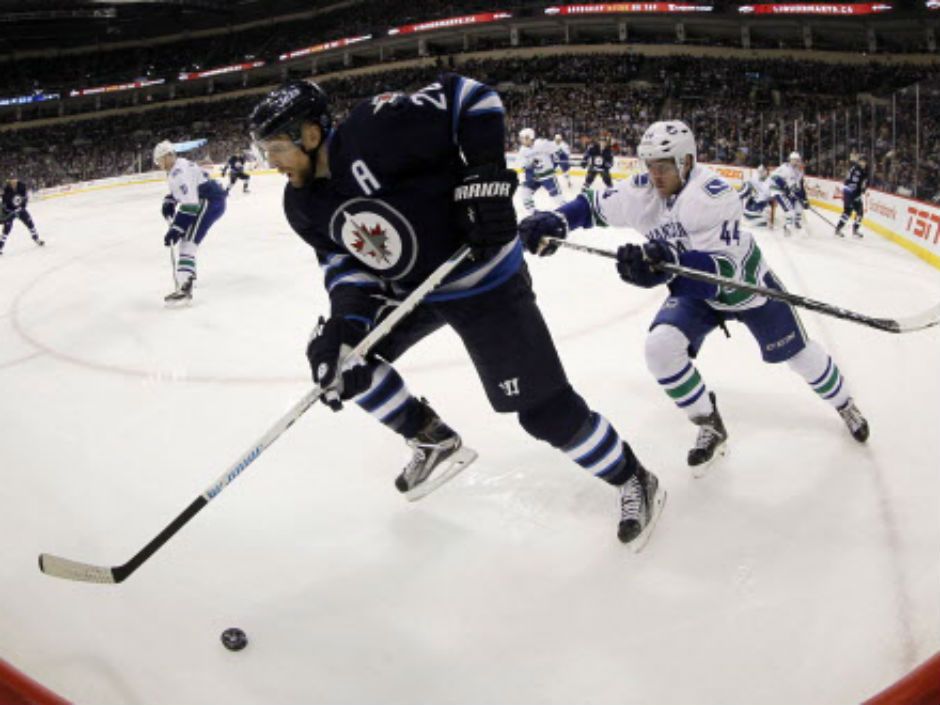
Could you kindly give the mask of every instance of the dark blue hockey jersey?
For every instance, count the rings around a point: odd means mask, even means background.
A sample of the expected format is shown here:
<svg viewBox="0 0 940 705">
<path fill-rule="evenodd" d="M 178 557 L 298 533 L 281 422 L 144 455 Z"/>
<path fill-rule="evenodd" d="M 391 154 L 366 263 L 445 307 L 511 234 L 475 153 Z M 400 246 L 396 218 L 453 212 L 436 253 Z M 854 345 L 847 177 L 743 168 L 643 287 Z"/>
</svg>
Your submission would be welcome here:
<svg viewBox="0 0 940 705">
<path fill-rule="evenodd" d="M 597 142 L 591 144 L 585 152 L 582 159 L 582 166 L 590 170 L 597 171 L 609 171 L 614 162 L 611 148 L 608 146 L 601 148 Z"/>
<path fill-rule="evenodd" d="M 868 182 L 868 175 L 867 170 L 862 168 L 858 163 L 853 163 L 850 168 L 848 175 L 844 181 L 843 190 L 846 196 L 860 197 L 866 191 Z"/>
<path fill-rule="evenodd" d="M 373 294 L 402 298 L 464 244 L 456 226 L 453 192 L 465 167 L 493 163 L 504 165 L 504 109 L 496 91 L 474 80 L 454 74 L 444 74 L 440 80 L 412 94 L 384 93 L 359 103 L 326 140 L 331 178 L 312 180 L 299 189 L 287 184 L 284 199 L 285 214 L 293 229 L 316 250 L 335 314 L 356 317 L 371 322 L 382 301 Z M 522 251 L 517 239 L 483 261 L 464 262 L 427 300 L 436 301 L 472 296 L 500 285 L 522 266 Z"/>
<path fill-rule="evenodd" d="M 243 173 L 245 169 L 245 158 L 239 155 L 232 155 L 227 162 L 226 168 L 236 175 Z"/>
<path fill-rule="evenodd" d="M 3 211 L 12 212 L 26 207 L 28 200 L 28 194 L 26 184 L 22 181 L 17 181 L 16 186 L 8 181 L 4 186 L 2 197 L 2 201 Z"/>
</svg>

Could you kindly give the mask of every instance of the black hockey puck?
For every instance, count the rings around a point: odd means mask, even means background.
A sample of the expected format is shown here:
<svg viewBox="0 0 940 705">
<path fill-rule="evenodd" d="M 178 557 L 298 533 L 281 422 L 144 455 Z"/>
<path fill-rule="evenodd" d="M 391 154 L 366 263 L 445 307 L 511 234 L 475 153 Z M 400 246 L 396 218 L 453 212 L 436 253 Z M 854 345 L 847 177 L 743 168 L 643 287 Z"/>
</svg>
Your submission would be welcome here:
<svg viewBox="0 0 940 705">
<path fill-rule="evenodd" d="M 238 628 L 228 628 L 222 632 L 221 637 L 222 644 L 230 651 L 239 651 L 245 648 L 249 642 L 244 631 Z"/>
</svg>

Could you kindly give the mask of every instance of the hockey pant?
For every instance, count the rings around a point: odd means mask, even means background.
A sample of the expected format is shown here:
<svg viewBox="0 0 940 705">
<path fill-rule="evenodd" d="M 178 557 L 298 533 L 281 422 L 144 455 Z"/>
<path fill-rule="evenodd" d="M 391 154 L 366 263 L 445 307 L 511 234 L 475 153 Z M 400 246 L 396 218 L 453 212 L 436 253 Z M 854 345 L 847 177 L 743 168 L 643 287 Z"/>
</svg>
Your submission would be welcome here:
<svg viewBox="0 0 940 705">
<path fill-rule="evenodd" d="M 684 297 L 670 297 L 663 305 L 652 323 L 646 342 L 645 353 L 647 367 L 672 401 L 692 419 L 709 415 L 713 409 L 707 387 L 694 362 L 706 336 L 727 320 L 738 320 L 746 326 L 760 347 L 763 360 L 769 363 L 786 362 L 791 369 L 802 377 L 817 395 L 836 409 L 842 406 L 850 395 L 839 369 L 827 352 L 817 343 L 808 339 L 794 307 L 782 301 L 770 300 L 754 308 L 736 312 L 717 311 L 703 300 Z M 770 288 L 783 289 L 775 277 L 769 272 L 763 283 Z"/>
<path fill-rule="evenodd" d="M 842 229 L 854 213 L 853 231 L 857 232 L 862 222 L 864 215 L 864 209 L 862 195 L 857 196 L 853 193 L 846 193 L 843 198 L 844 209 L 837 224 L 837 231 L 841 231 Z"/>
<path fill-rule="evenodd" d="M 786 193 L 781 192 L 777 192 L 774 197 L 776 201 L 783 211 L 786 226 L 794 226 L 798 228 L 802 228 L 802 218 L 803 206 L 799 199 L 797 199 Z"/>
<path fill-rule="evenodd" d="M 535 205 L 534 198 L 535 194 L 540 188 L 544 188 L 551 199 L 553 208 L 562 205 L 561 193 L 557 178 L 553 175 L 546 178 L 535 180 L 526 180 L 519 189 L 526 212 L 530 215 L 535 209 Z"/>
<path fill-rule="evenodd" d="M 609 170 L 605 169 L 601 170 L 597 170 L 589 168 L 583 186 L 583 190 L 587 190 L 595 179 L 599 173 L 604 183 L 608 187 L 612 187 L 612 181 Z"/>
<path fill-rule="evenodd" d="M 33 239 L 37 240 L 39 236 L 34 223 L 28 211 L 23 207 L 13 212 L 8 219 L 3 222 L 2 236 L 0 234 L 0 247 L 2 247 L 11 231 L 15 220 L 18 219 L 27 227 Z"/>
<path fill-rule="evenodd" d="M 180 241 L 175 275 L 177 286 L 181 287 L 190 280 L 196 279 L 196 254 L 199 246 L 207 234 L 212 225 L 224 214 L 226 207 L 225 198 L 219 199 L 201 199 L 199 211 L 195 221 L 184 237 Z"/>
<path fill-rule="evenodd" d="M 553 341 L 535 300 L 526 268 L 522 266 L 509 280 L 490 290 L 470 297 L 423 303 L 378 344 L 370 357 L 373 373 L 371 387 L 354 399 L 355 403 L 382 423 L 406 439 L 414 437 L 423 421 L 421 406 L 391 363 L 422 339 L 446 325 L 451 327 L 461 339 L 494 410 L 503 413 L 516 413 L 520 424 L 530 435 L 559 449 L 586 471 L 610 484 L 621 485 L 635 473 L 637 461 L 631 450 L 607 419 L 591 409 L 569 384 Z"/>
<path fill-rule="evenodd" d="M 230 182 L 228 188 L 231 189 L 235 184 L 238 180 L 245 180 L 244 190 L 247 190 L 250 179 L 250 175 L 244 172 L 236 172 L 233 170 L 229 172 L 229 178 Z"/>
</svg>

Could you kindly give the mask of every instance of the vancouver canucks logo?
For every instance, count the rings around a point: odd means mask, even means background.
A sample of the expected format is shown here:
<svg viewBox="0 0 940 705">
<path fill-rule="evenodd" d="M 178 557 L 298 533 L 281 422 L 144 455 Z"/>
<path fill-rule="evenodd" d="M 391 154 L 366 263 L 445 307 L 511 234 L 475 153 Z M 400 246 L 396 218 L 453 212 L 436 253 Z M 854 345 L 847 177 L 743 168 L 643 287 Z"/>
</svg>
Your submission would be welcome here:
<svg viewBox="0 0 940 705">
<path fill-rule="evenodd" d="M 406 218 L 392 206 L 379 199 L 356 198 L 342 204 L 334 213 L 330 223 L 330 236 L 370 269 L 382 272 L 383 276 L 390 279 L 398 279 L 408 274 L 414 263 L 416 255 L 416 239 L 413 228 Z"/>
</svg>

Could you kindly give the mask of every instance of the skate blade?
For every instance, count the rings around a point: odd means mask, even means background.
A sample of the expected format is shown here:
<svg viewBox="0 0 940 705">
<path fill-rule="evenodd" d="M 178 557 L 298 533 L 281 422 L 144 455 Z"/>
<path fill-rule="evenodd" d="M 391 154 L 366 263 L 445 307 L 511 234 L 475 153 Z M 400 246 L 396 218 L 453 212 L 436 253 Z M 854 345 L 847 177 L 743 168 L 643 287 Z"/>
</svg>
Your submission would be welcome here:
<svg viewBox="0 0 940 705">
<path fill-rule="evenodd" d="M 629 545 L 633 552 L 637 553 L 641 552 L 649 540 L 661 514 L 665 504 L 667 496 L 667 491 L 660 486 L 657 489 L 652 502 L 652 510 L 649 522 L 643 530 Z"/>
<path fill-rule="evenodd" d="M 164 300 L 165 308 L 175 309 L 188 307 L 192 305 L 192 297 L 182 299 L 178 299 Z"/>
<path fill-rule="evenodd" d="M 464 445 L 446 460 L 444 465 L 435 472 L 433 477 L 404 494 L 405 498 L 409 501 L 415 501 L 424 497 L 454 477 L 477 459 L 478 453 Z"/>
<path fill-rule="evenodd" d="M 729 449 L 726 440 L 718 447 L 710 460 L 697 466 L 692 466 L 692 476 L 696 479 L 700 479 L 706 476 L 727 454 Z"/>
</svg>

